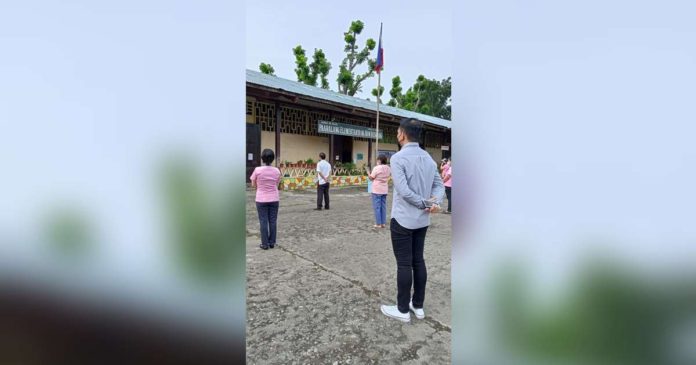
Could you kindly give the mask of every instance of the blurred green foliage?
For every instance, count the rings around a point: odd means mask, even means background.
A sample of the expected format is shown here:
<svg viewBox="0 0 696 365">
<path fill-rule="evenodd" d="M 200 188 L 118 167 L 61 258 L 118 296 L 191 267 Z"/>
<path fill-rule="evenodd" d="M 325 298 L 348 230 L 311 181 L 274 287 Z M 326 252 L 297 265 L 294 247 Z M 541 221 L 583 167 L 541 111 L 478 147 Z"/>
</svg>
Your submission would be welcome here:
<svg viewBox="0 0 696 365">
<path fill-rule="evenodd" d="M 179 267 L 196 279 L 201 279 L 209 282 L 218 281 L 227 281 L 230 275 L 243 275 L 245 267 L 235 271 L 234 257 L 244 253 L 244 199 L 236 190 L 232 173 L 229 179 L 206 181 L 199 166 L 192 158 L 178 156 L 167 159 L 162 170 L 161 181 L 165 198 L 166 212 L 173 252 Z M 240 244 L 234 243 L 241 238 Z"/>
<path fill-rule="evenodd" d="M 554 298 L 552 302 L 545 305 L 534 301 L 523 268 L 513 265 L 504 270 L 498 279 L 495 292 L 498 307 L 496 313 L 499 336 L 512 353 L 521 355 L 528 359 L 525 363 L 580 364 L 686 364 L 695 359 L 685 360 L 684 356 L 693 356 L 675 353 L 670 345 L 679 326 L 696 315 L 696 275 L 685 275 L 679 278 L 653 278 L 649 280 L 629 270 L 605 261 L 594 261 L 582 269 L 576 281 L 567 287 L 572 289 Z"/>
<path fill-rule="evenodd" d="M 86 214 L 75 205 L 64 204 L 50 210 L 46 216 L 44 226 L 44 234 L 48 243 L 53 251 L 61 255 L 68 257 L 79 257 L 88 253 L 92 244 L 94 233 Z"/>
</svg>

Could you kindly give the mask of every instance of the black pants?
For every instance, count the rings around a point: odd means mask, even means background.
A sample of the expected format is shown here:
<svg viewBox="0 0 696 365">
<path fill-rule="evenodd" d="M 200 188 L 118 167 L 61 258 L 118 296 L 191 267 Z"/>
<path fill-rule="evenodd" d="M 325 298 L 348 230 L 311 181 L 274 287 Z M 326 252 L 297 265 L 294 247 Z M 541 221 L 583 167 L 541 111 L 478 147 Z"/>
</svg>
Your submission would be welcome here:
<svg viewBox="0 0 696 365">
<path fill-rule="evenodd" d="M 412 301 L 415 308 L 423 308 L 427 276 L 427 271 L 423 255 L 425 238 L 428 226 L 417 229 L 408 229 L 402 226 L 392 217 L 390 227 L 392 244 L 397 264 L 397 304 L 400 312 L 405 313 L 409 312 L 409 301 Z M 413 286 L 413 295 L 411 298 L 411 290 Z"/>
<path fill-rule="evenodd" d="M 445 187 L 446 197 L 447 195 L 448 204 L 447 211 L 450 212 L 451 212 L 451 187 Z"/>
<path fill-rule="evenodd" d="M 327 184 L 318 184 L 317 189 L 317 206 L 318 208 L 322 208 L 322 199 L 323 197 L 324 204 L 323 204 L 325 209 L 329 209 L 330 205 L 329 204 L 329 189 L 330 183 L 325 183 Z"/>
<path fill-rule="evenodd" d="M 279 207 L 279 202 L 256 203 L 260 224 L 260 229 L 262 246 L 274 246 L 276 242 L 277 218 Z"/>
</svg>

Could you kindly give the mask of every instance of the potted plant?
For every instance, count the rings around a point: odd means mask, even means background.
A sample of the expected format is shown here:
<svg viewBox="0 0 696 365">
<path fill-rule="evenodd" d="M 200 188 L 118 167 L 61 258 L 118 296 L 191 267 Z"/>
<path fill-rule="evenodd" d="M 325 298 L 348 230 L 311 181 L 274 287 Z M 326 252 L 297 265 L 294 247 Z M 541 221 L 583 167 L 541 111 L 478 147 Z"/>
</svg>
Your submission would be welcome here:
<svg viewBox="0 0 696 365">
<path fill-rule="evenodd" d="M 308 168 L 313 168 L 315 167 L 315 163 L 313 159 L 312 158 L 308 158 L 305 162 L 306 163 Z"/>
</svg>

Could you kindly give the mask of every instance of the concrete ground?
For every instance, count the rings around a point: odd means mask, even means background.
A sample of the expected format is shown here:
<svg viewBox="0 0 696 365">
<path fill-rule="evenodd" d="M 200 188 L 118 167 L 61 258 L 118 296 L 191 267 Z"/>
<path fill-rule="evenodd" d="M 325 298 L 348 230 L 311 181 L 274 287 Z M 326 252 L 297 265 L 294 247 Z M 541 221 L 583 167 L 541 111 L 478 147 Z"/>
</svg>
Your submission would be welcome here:
<svg viewBox="0 0 696 365">
<path fill-rule="evenodd" d="M 420 321 L 411 314 L 411 323 L 404 323 L 386 317 L 379 310 L 380 304 L 396 304 L 396 265 L 388 229 L 375 229 L 370 197 L 364 186 L 331 190 L 331 211 L 313 211 L 316 204 L 316 191 L 281 192 L 276 249 L 260 250 L 259 224 L 252 191 L 247 191 L 247 252 L 246 257 L 247 287 L 247 364 L 450 364 L 451 313 L 450 294 L 451 221 L 449 215 L 434 214 L 426 239 L 425 256 L 428 273 L 425 306 L 426 318 Z M 392 194 L 390 190 L 388 204 L 390 210 Z"/>
</svg>

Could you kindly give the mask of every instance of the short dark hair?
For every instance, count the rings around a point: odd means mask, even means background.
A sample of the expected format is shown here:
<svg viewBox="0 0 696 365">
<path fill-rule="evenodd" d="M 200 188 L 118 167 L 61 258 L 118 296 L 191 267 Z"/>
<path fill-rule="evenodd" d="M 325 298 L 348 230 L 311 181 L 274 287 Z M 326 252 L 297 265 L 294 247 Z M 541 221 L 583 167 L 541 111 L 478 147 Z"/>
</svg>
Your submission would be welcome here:
<svg viewBox="0 0 696 365">
<path fill-rule="evenodd" d="M 387 164 L 387 156 L 385 154 L 381 154 L 378 156 L 378 160 L 383 164 Z"/>
<path fill-rule="evenodd" d="M 324 152 L 321 152 L 319 155 L 319 156 L 322 160 L 326 158 L 326 156 Z"/>
<path fill-rule="evenodd" d="M 406 136 L 409 142 L 419 142 L 420 137 L 422 129 L 422 122 L 412 118 L 403 118 L 400 122 L 399 128 Z"/>
<path fill-rule="evenodd" d="M 273 150 L 269 149 L 265 149 L 262 151 L 261 158 L 262 162 L 266 165 L 269 165 L 274 161 L 275 157 Z"/>
</svg>

